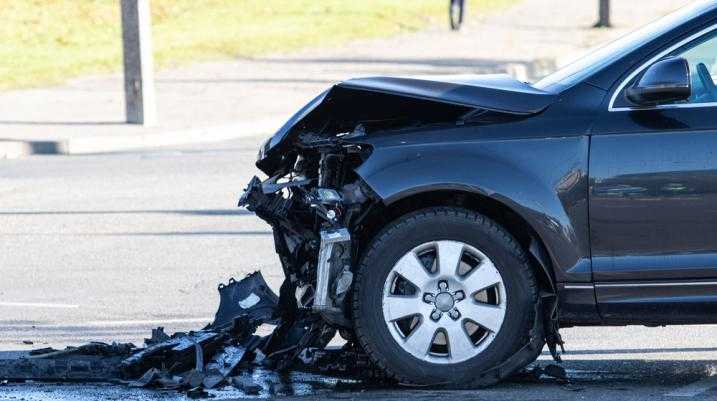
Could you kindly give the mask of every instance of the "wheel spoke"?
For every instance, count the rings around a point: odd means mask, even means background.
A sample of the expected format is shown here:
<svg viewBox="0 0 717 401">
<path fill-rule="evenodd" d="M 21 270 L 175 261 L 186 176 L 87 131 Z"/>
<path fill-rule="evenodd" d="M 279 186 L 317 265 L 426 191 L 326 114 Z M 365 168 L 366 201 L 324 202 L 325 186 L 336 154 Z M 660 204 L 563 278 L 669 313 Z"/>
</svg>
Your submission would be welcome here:
<svg viewBox="0 0 717 401">
<path fill-rule="evenodd" d="M 464 242 L 445 239 L 438 239 L 415 246 L 399 259 L 385 279 L 382 298 L 382 315 L 392 337 L 403 350 L 418 359 L 438 364 L 451 364 L 466 361 L 483 351 L 494 340 L 504 321 L 508 299 L 500 272 L 489 258 L 480 250 Z M 465 326 L 468 320 L 488 332 L 477 346 Z M 439 331 L 445 334 L 445 348 L 433 349 L 434 340 Z M 465 261 L 475 267 L 465 274 L 461 268 L 464 254 L 474 255 Z M 425 267 L 426 261 L 423 255 L 436 257 L 431 263 L 435 268 Z M 487 290 L 486 297 L 480 297 L 485 302 L 478 302 L 475 293 Z M 485 333 L 480 329 L 479 334 Z"/>
<path fill-rule="evenodd" d="M 469 272 L 463 279 L 463 283 L 468 292 L 467 296 L 471 296 L 475 293 L 495 285 L 501 282 L 501 277 L 498 271 L 489 259 L 485 258 L 481 262 L 478 267 Z"/>
<path fill-rule="evenodd" d="M 414 252 L 409 252 L 400 259 L 396 264 L 393 270 L 420 290 L 423 289 L 430 277 L 425 268 Z"/>
<path fill-rule="evenodd" d="M 439 274 L 442 276 L 452 276 L 457 273 L 459 264 L 463 253 L 464 246 L 462 243 L 453 241 L 440 241 L 437 243 L 438 253 L 438 264 Z"/>
<path fill-rule="evenodd" d="M 482 304 L 469 300 L 469 302 L 461 303 L 459 309 L 463 315 L 483 327 L 495 333 L 499 330 L 504 317 L 505 311 L 502 307 L 493 305 Z"/>
<path fill-rule="evenodd" d="M 472 341 L 465 330 L 461 321 L 454 322 L 450 326 L 446 328 L 448 340 L 449 351 L 451 358 L 460 358 L 473 353 L 474 349 L 474 345 Z"/>
<path fill-rule="evenodd" d="M 394 321 L 405 317 L 422 313 L 422 301 L 419 297 L 407 296 L 388 295 L 384 297 L 384 311 L 386 319 L 390 321 Z"/>
<path fill-rule="evenodd" d="M 419 324 L 409 335 L 405 342 L 405 346 L 415 355 L 419 355 L 423 357 L 427 355 L 429 351 L 436 333 L 439 327 L 434 322 L 424 317 Z"/>
</svg>

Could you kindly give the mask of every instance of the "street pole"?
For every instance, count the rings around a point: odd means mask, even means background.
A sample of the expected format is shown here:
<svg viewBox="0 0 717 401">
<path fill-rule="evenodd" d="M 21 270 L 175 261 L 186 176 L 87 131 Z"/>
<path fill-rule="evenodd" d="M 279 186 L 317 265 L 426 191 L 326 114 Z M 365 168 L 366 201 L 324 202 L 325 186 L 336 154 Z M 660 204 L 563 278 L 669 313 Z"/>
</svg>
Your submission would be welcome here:
<svg viewBox="0 0 717 401">
<path fill-rule="evenodd" d="M 126 118 L 127 123 L 149 126 L 155 125 L 157 121 L 156 111 L 153 62 L 151 36 L 151 21 L 149 0 L 121 0 L 122 33 L 123 43 L 124 79 Z"/>
<path fill-rule="evenodd" d="M 599 17 L 598 22 L 593 27 L 599 28 L 603 27 L 607 28 L 611 27 L 610 16 L 610 0 L 599 0 Z"/>
</svg>

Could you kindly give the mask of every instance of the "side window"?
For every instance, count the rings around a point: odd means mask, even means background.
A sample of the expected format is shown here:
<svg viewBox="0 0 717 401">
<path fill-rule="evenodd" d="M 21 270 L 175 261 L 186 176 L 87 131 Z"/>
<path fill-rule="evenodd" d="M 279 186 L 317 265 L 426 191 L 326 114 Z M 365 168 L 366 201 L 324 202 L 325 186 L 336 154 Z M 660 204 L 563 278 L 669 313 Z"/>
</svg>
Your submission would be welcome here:
<svg viewBox="0 0 717 401">
<path fill-rule="evenodd" d="M 708 39 L 690 48 L 680 51 L 675 55 L 685 58 L 689 64 L 692 89 L 692 94 L 687 103 L 700 103 L 717 102 L 717 86 L 715 86 L 715 77 L 717 77 L 717 35 L 712 35 Z"/>
<path fill-rule="evenodd" d="M 689 65 L 692 93 L 689 99 L 685 101 L 675 102 L 681 104 L 692 104 L 717 102 L 717 86 L 714 84 L 717 79 L 717 32 L 713 32 L 682 47 L 664 56 L 662 59 L 670 57 L 681 57 L 686 59 Z M 625 97 L 625 89 L 635 84 L 635 82 L 641 78 L 642 73 L 631 80 L 621 91 L 614 104 L 615 107 L 629 107 L 633 106 Z"/>
</svg>

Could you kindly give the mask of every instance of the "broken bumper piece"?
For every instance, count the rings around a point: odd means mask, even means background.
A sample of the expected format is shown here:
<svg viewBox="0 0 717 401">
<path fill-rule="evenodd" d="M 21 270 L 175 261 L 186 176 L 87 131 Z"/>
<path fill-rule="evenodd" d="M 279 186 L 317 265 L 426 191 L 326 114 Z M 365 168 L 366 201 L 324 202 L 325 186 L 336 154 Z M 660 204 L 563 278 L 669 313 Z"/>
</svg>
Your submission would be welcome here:
<svg viewBox="0 0 717 401">
<path fill-rule="evenodd" d="M 209 327 L 215 330 L 220 330 L 231 327 L 237 317 L 247 317 L 254 320 L 276 324 L 277 309 L 279 300 L 277 295 L 272 292 L 260 272 L 254 272 L 239 282 L 231 278 L 227 284 L 220 284 L 218 288 L 220 296 L 220 304 L 213 323 Z"/>
<path fill-rule="evenodd" d="M 352 373 L 360 375 L 349 380 L 354 382 L 369 373 L 366 356 L 358 357 L 359 350 L 350 344 L 343 350 L 327 350 L 326 346 L 336 333 L 320 316 L 308 310 L 297 309 L 288 314 L 279 310 L 279 297 L 270 290 L 261 273 L 256 272 L 239 281 L 230 280 L 228 284 L 219 286 L 220 302 L 215 321 L 200 331 L 167 335 L 162 328 L 154 329 L 144 348 L 138 348 L 131 344 L 114 344 L 92 343 L 59 351 L 47 348 L 34 351 L 24 358 L 0 361 L 0 380 L 71 381 L 95 381 L 120 382 L 130 386 L 184 391 L 191 397 L 207 396 L 206 390 L 229 385 L 237 387 L 249 395 L 257 393 L 265 388 L 276 389 L 265 384 L 250 383 L 253 370 L 283 370 L 291 367 L 306 372 L 345 375 Z M 274 331 L 263 338 L 254 334 L 261 324 L 276 324 Z M 375 368 L 371 377 L 377 377 Z"/>
</svg>

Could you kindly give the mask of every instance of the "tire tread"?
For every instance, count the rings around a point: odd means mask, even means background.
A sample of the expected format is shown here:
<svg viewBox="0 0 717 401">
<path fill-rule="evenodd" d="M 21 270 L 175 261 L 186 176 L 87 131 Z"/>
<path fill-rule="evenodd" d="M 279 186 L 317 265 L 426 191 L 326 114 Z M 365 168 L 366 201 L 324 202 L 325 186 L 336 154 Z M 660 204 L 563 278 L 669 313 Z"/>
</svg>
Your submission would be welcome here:
<svg viewBox="0 0 717 401">
<path fill-rule="evenodd" d="M 520 273 L 528 284 L 531 298 L 536 302 L 538 298 L 538 285 L 526 253 L 510 233 L 491 219 L 471 210 L 455 207 L 432 207 L 407 214 L 388 224 L 373 240 L 364 253 L 356 273 L 356 277 L 354 282 L 352 311 L 355 333 L 360 345 L 366 352 L 372 361 L 385 372 L 388 377 L 407 384 L 416 384 L 410 378 L 392 370 L 386 360 L 373 346 L 364 329 L 364 322 L 360 314 L 361 300 L 359 293 L 363 277 L 369 270 L 365 264 L 386 240 L 397 231 L 407 229 L 424 219 L 436 217 L 459 218 L 475 222 L 496 237 L 509 252 L 519 260 Z M 514 345 L 514 353 L 523 345 L 523 340 Z M 473 385 L 482 386 L 494 384 L 497 380 L 492 383 L 472 383 Z M 529 324 L 533 323 L 533 318 L 527 319 Z M 525 327 L 526 337 L 529 327 Z"/>
</svg>

